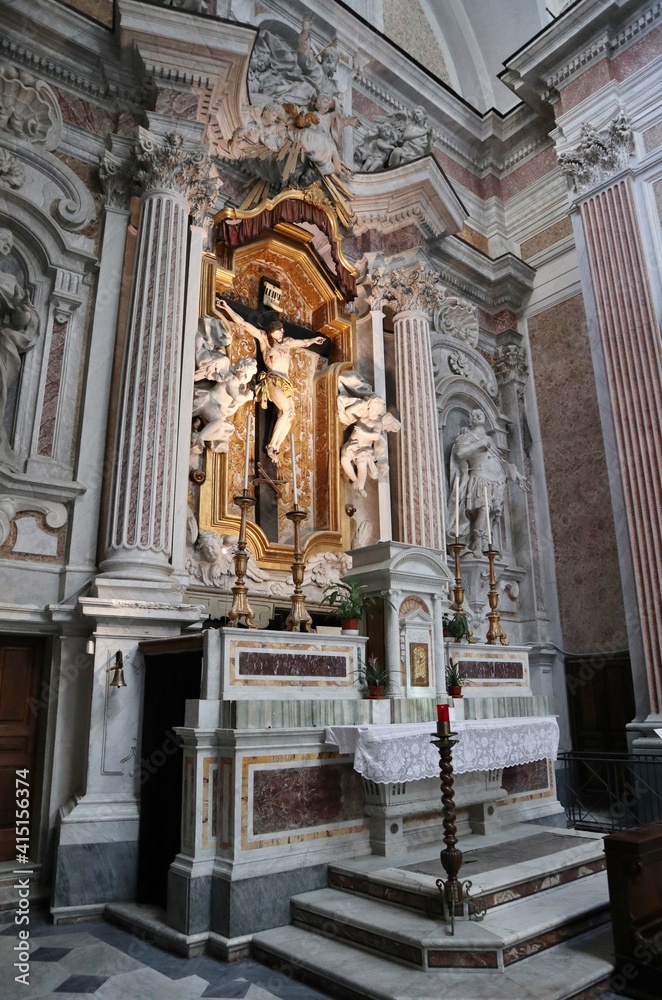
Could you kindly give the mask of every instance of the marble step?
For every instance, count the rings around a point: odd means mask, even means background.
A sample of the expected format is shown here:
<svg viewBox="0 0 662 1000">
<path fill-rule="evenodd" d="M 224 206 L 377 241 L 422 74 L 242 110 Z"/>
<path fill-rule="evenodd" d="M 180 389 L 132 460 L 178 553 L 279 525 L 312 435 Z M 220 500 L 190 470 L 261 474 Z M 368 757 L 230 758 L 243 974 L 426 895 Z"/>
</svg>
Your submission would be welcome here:
<svg viewBox="0 0 662 1000">
<path fill-rule="evenodd" d="M 330 889 L 315 890 L 292 898 L 292 922 L 297 926 L 424 970 L 442 968 L 460 970 L 481 968 L 501 971 L 537 953 L 602 925 L 609 919 L 609 900 L 606 874 L 598 873 L 581 881 L 549 890 L 541 897 L 516 900 L 488 913 L 483 921 L 457 921 L 453 937 L 447 923 L 371 900 Z"/>
<path fill-rule="evenodd" d="M 482 901 L 488 909 L 531 896 L 554 887 L 572 883 L 606 870 L 602 836 L 584 834 L 577 838 L 577 845 L 559 852 L 517 864 L 472 875 L 471 865 L 463 865 L 459 877 L 472 880 L 471 897 Z M 408 868 L 396 866 L 393 861 L 374 857 L 329 865 L 329 883 L 330 887 L 438 917 L 442 915 L 441 899 L 435 878 L 445 876 L 437 855 L 437 873 L 433 875 L 408 870 L 413 859 L 409 856 L 402 861 Z M 420 856 L 422 861 L 429 860 L 428 854 Z"/>
<path fill-rule="evenodd" d="M 256 934 L 253 939 L 253 953 L 256 958 L 343 1000 L 448 1000 L 587 1000 L 598 995 L 598 983 L 607 988 L 607 980 L 613 969 L 611 928 L 603 928 L 565 942 L 508 967 L 503 974 L 480 971 L 435 970 L 418 971 L 357 949 L 348 944 L 316 935 L 295 926 L 286 926 Z"/>
</svg>

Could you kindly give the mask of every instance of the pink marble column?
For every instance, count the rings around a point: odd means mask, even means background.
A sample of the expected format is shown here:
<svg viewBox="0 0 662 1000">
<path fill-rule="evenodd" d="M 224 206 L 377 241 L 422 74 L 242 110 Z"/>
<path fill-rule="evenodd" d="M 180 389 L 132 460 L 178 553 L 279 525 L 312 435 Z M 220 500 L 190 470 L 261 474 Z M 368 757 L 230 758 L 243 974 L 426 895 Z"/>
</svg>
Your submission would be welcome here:
<svg viewBox="0 0 662 1000">
<path fill-rule="evenodd" d="M 430 323 L 427 313 L 419 308 L 399 310 L 394 320 L 396 359 L 396 384 L 398 405 L 402 424 L 400 441 L 401 503 L 401 541 L 434 549 L 445 550 L 442 523 L 442 481 L 441 456 L 430 338 Z M 400 305 L 406 305 L 406 297 Z"/>
<path fill-rule="evenodd" d="M 614 421 L 637 595 L 652 715 L 660 715 L 662 708 L 662 603 L 660 597 L 662 574 L 662 402 L 660 334 L 642 252 L 641 239 L 630 177 L 622 176 L 609 186 L 581 200 L 580 210 L 591 275 Z"/>
<path fill-rule="evenodd" d="M 158 581 L 166 579 L 172 572 L 173 519 L 182 354 L 183 319 L 189 215 L 214 196 L 206 158 L 201 150 L 186 151 L 181 138 L 171 133 L 161 139 L 142 130 L 136 151 L 136 178 L 143 190 L 122 378 L 120 390 L 114 468 L 109 508 L 106 558 L 101 568 L 105 576 Z"/>
</svg>

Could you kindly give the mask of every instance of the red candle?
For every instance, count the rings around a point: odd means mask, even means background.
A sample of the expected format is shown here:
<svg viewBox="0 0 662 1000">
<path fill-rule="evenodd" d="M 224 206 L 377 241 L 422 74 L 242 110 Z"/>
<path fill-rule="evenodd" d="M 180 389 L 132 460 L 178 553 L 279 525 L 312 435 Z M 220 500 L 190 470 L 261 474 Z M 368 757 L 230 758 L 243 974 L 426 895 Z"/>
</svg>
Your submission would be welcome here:
<svg viewBox="0 0 662 1000">
<path fill-rule="evenodd" d="M 437 717 L 439 722 L 450 722 L 449 713 L 449 706 L 446 704 L 437 704 Z"/>
</svg>

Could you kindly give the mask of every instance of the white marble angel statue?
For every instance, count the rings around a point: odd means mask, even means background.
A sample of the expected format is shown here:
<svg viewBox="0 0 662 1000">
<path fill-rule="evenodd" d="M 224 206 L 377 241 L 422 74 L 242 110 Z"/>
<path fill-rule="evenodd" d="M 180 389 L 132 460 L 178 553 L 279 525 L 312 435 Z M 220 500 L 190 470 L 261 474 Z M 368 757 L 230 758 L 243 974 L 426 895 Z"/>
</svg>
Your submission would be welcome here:
<svg viewBox="0 0 662 1000">
<path fill-rule="evenodd" d="M 368 495 L 365 488 L 368 478 L 382 480 L 389 476 L 387 433 L 399 431 L 401 424 L 395 417 L 387 412 L 385 400 L 374 393 L 369 385 L 355 372 L 345 372 L 339 378 L 340 391 L 337 402 L 339 417 L 342 423 L 348 426 L 352 425 L 350 435 L 341 450 L 341 466 L 354 490 L 364 497 Z"/>
<path fill-rule="evenodd" d="M 193 402 L 193 416 L 201 418 L 204 423 L 200 430 L 194 432 L 192 438 L 192 454 L 201 454 L 207 445 L 213 452 L 227 453 L 234 430 L 234 425 L 230 420 L 240 407 L 254 398 L 254 392 L 250 383 L 257 373 L 257 362 L 253 357 L 241 358 L 226 370 L 206 377 L 212 381 L 211 385 L 195 387 Z"/>
</svg>

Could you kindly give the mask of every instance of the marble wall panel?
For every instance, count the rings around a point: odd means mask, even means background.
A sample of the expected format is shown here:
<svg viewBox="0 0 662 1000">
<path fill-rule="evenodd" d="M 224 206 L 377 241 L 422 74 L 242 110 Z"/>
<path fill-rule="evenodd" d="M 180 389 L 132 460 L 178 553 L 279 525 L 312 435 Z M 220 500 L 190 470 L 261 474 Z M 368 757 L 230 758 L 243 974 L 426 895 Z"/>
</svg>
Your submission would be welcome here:
<svg viewBox="0 0 662 1000">
<path fill-rule="evenodd" d="M 332 677 L 347 677 L 347 657 L 342 655 L 296 653 L 291 651 L 279 653 L 256 651 L 239 651 L 239 676 Z"/>
<path fill-rule="evenodd" d="M 627 645 L 624 612 L 609 483 L 585 313 L 581 296 L 576 296 L 531 318 L 528 325 L 542 439 L 553 538 L 541 540 L 543 558 L 555 557 L 559 605 L 564 649 L 579 653 L 624 649 Z"/>
<path fill-rule="evenodd" d="M 488 679 L 492 680 L 501 679 L 524 680 L 524 664 L 520 661 L 474 660 L 461 660 L 456 662 L 458 667 L 466 673 L 469 679 Z"/>
<path fill-rule="evenodd" d="M 571 218 L 567 217 L 553 224 L 553 225 L 543 230 L 521 244 L 520 255 L 524 260 L 528 260 L 537 254 L 572 235 L 573 232 Z"/>
<path fill-rule="evenodd" d="M 592 64 L 587 70 L 569 82 L 561 91 L 561 102 L 562 112 L 565 113 L 592 95 L 608 83 L 611 77 L 610 65 L 606 57 L 599 62 Z"/>
<path fill-rule="evenodd" d="M 65 0 L 57 0 L 61 3 L 76 10 L 105 27 L 112 28 L 113 24 L 113 0 Z"/>
<path fill-rule="evenodd" d="M 658 215 L 660 222 L 661 227 L 662 225 L 662 180 L 656 182 L 653 186 L 654 193 L 655 199 Z"/>
<path fill-rule="evenodd" d="M 623 81 L 654 60 L 659 58 L 662 47 L 662 27 L 658 26 L 638 41 L 631 45 L 617 58 L 612 62 L 612 75 L 618 82 Z"/>
<path fill-rule="evenodd" d="M 294 829 L 295 830 L 359 819 L 363 816 L 363 792 L 361 778 L 353 769 L 352 762 L 311 766 L 255 770 L 253 777 L 254 798 L 253 803 L 253 832 L 258 835 Z"/>
<path fill-rule="evenodd" d="M 528 187 L 534 182 L 558 169 L 558 163 L 556 153 L 553 145 L 544 149 L 507 175 L 501 181 L 501 195 L 504 200 L 508 200 Z"/>
<path fill-rule="evenodd" d="M 63 119 L 76 125 L 89 132 L 105 137 L 115 131 L 117 116 L 109 111 L 66 91 L 53 87 L 58 99 Z"/>
<path fill-rule="evenodd" d="M 662 120 L 650 128 L 643 133 L 643 140 L 645 152 L 650 153 L 659 149 L 662 148 Z"/>
<path fill-rule="evenodd" d="M 545 759 L 503 769 L 502 786 L 510 795 L 542 790 L 549 788 L 548 769 L 548 763 Z"/>
</svg>

